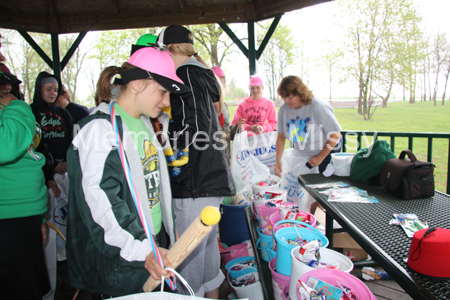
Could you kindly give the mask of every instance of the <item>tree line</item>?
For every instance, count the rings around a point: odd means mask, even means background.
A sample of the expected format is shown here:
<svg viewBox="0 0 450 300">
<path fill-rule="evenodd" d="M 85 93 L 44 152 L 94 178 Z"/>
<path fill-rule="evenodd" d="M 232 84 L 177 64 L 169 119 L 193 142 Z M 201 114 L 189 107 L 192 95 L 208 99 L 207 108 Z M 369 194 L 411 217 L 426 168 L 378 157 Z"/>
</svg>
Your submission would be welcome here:
<svg viewBox="0 0 450 300">
<path fill-rule="evenodd" d="M 445 103 L 446 90 L 450 69 L 450 49 L 446 33 L 438 32 L 433 35 L 425 33 L 420 25 L 422 20 L 412 0 L 339 0 L 327 5 L 335 5 L 335 26 L 339 26 L 346 35 L 338 40 L 332 38 L 324 39 L 321 49 L 322 55 L 315 59 L 315 63 L 328 77 L 331 99 L 333 80 L 353 82 L 358 92 L 358 112 L 367 120 L 371 118 L 379 104 L 386 108 L 394 86 L 401 86 L 403 91 L 403 99 L 413 103 L 417 100 L 438 102 Z M 93 103 L 97 80 L 101 70 L 110 65 L 120 65 L 129 58 L 131 47 L 143 33 L 159 33 L 159 28 L 129 29 L 96 33 L 95 41 L 78 49 L 62 73 L 62 80 L 67 86 L 72 98 L 77 102 L 84 100 L 77 97 L 77 92 L 81 89 L 88 90 Z M 313 62 L 305 46 L 308 41 L 296 41 L 292 34 L 294 29 L 280 22 L 258 63 L 259 73 L 264 73 L 271 99 L 277 99 L 276 89 L 278 84 L 285 75 L 286 68 L 293 64 L 298 65 L 298 73 L 308 84 L 309 70 Z M 7 59 L 6 65 L 22 79 L 26 99 L 30 102 L 34 89 L 34 82 L 38 72 L 51 70 L 32 48 L 13 30 L 2 30 L 3 42 L 3 53 Z M 211 67 L 232 61 L 235 55 L 243 55 L 218 24 L 186 26 L 193 32 L 197 51 Z M 247 95 L 248 91 L 238 87 L 234 78 L 227 78 L 227 97 L 241 97 Z M 50 36 L 45 34 L 29 33 L 47 54 L 51 58 L 51 47 Z M 76 38 L 74 34 L 60 35 L 60 56 L 63 57 Z M 272 20 L 257 22 L 257 42 L 261 43 Z M 232 24 L 233 31 L 247 33 L 244 25 Z M 80 76 L 85 76 L 85 84 L 80 86 Z M 438 88 L 443 89 L 442 98 L 438 93 Z M 242 41 L 247 44 L 245 36 Z"/>
</svg>

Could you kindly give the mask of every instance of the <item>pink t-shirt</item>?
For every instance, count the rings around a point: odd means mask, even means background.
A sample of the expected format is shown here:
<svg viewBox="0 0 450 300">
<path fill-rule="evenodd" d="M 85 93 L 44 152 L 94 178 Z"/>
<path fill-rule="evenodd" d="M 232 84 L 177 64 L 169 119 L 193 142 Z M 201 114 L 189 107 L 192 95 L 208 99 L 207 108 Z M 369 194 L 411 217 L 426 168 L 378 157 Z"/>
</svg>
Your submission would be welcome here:
<svg viewBox="0 0 450 300">
<path fill-rule="evenodd" d="M 264 128 L 264 132 L 270 132 L 275 130 L 277 126 L 277 118 L 276 113 L 275 106 L 272 100 L 262 97 L 256 101 L 250 97 L 246 97 L 243 102 L 239 103 L 233 118 L 232 125 L 234 125 L 238 122 L 240 118 L 245 118 L 245 130 L 249 130 L 251 125 L 255 125 L 256 124 L 260 125 Z"/>
</svg>

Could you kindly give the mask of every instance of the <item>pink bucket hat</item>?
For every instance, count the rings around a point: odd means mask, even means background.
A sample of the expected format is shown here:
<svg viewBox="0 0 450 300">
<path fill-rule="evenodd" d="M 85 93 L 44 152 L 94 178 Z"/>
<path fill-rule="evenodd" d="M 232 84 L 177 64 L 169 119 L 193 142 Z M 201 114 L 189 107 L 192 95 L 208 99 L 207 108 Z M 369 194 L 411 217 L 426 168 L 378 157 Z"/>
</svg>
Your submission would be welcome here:
<svg viewBox="0 0 450 300">
<path fill-rule="evenodd" d="M 253 86 L 263 86 L 263 82 L 261 78 L 258 76 L 252 76 L 250 79 L 250 84 L 248 85 Z"/>
<path fill-rule="evenodd" d="M 214 66 L 216 67 L 212 67 L 211 70 L 219 77 L 225 77 L 225 73 L 224 72 L 219 66 Z"/>
<path fill-rule="evenodd" d="M 172 93 L 184 93 L 190 91 L 188 87 L 184 85 L 182 80 L 176 75 L 174 62 L 169 53 L 169 52 L 156 49 L 152 47 L 146 47 L 135 51 L 127 62 L 139 68 L 128 69 L 120 74 L 122 78 L 122 83 L 126 83 L 133 80 L 141 79 L 152 78 L 159 84 Z"/>
</svg>

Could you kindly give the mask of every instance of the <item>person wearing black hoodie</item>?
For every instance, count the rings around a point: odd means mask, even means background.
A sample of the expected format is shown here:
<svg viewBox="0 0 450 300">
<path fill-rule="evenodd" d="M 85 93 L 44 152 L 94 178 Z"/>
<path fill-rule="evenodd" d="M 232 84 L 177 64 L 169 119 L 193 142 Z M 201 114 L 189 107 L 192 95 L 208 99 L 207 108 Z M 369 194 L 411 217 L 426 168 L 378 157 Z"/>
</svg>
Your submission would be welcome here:
<svg viewBox="0 0 450 300">
<path fill-rule="evenodd" d="M 73 125 L 72 118 L 66 109 L 56 106 L 54 103 L 57 97 L 61 93 L 62 85 L 59 78 L 46 72 L 41 72 L 36 79 L 34 96 L 33 97 L 33 103 L 30 105 L 37 122 L 40 124 L 43 134 L 43 138 L 47 143 L 48 149 L 53 158 L 54 169 L 56 173 L 63 174 L 67 171 L 66 156 L 67 151 L 71 143 L 73 135 Z"/>
</svg>

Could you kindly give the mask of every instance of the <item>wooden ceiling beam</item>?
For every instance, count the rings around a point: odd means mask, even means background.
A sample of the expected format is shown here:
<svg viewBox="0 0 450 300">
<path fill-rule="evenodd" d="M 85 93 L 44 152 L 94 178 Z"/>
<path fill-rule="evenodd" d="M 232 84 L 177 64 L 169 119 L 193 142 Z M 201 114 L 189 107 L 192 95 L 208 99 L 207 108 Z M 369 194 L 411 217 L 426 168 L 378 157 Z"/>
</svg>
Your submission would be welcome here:
<svg viewBox="0 0 450 300">
<path fill-rule="evenodd" d="M 48 5 L 49 13 L 48 20 L 49 32 L 55 33 L 59 33 L 58 21 L 56 17 L 55 18 L 56 12 L 55 4 L 53 0 L 48 0 Z"/>
<path fill-rule="evenodd" d="M 120 13 L 120 12 L 117 0 L 111 0 L 113 13 Z"/>
<path fill-rule="evenodd" d="M 157 27 L 166 26 L 172 24 L 182 24 L 186 25 L 195 24 L 203 24 L 223 22 L 229 23 L 240 22 L 245 22 L 248 15 L 253 15 L 245 10 L 250 9 L 245 5 L 238 5 L 234 6 L 215 7 L 169 10 L 154 10 L 146 12 L 135 13 L 103 14 L 71 16 L 65 16 L 51 17 L 52 23 L 60 28 L 60 33 L 68 33 L 84 31 L 97 30 L 122 29 L 144 27 Z M 0 16 L 0 27 L 5 28 L 42 32 L 47 32 L 55 28 L 48 23 L 49 18 L 32 15 L 16 13 L 12 14 L 5 13 Z M 114 23 L 118 25 L 114 29 Z"/>
<path fill-rule="evenodd" d="M 255 8 L 256 19 L 261 20 L 273 17 L 276 15 L 287 12 L 300 9 L 307 7 L 316 5 L 321 3 L 334 1 L 332 0 L 306 0 L 302 1 L 294 0 L 287 0 L 283 1 L 272 1 L 273 4 L 262 7 Z"/>
<path fill-rule="evenodd" d="M 181 24 L 185 25 L 198 24 L 225 23 L 239 23 L 251 20 L 257 21 L 273 17 L 278 14 L 308 6 L 331 0 L 282 0 L 281 2 L 273 1 L 274 4 L 261 7 L 257 6 L 251 1 L 238 5 L 218 6 L 199 8 L 184 8 L 168 10 L 152 10 L 137 12 L 119 12 L 118 0 L 110 0 L 114 4 L 109 13 L 99 14 L 89 14 L 72 16 L 66 15 L 58 15 L 59 12 L 53 7 L 53 11 L 57 14 L 51 17 L 26 14 L 5 10 L 0 15 L 0 27 L 5 28 L 46 33 L 54 32 L 59 33 L 73 33 L 85 31 L 121 29 L 167 26 L 171 24 Z M 53 6 L 55 0 L 48 0 L 49 6 Z M 185 6 L 185 0 L 179 0 L 180 6 Z"/>
</svg>

